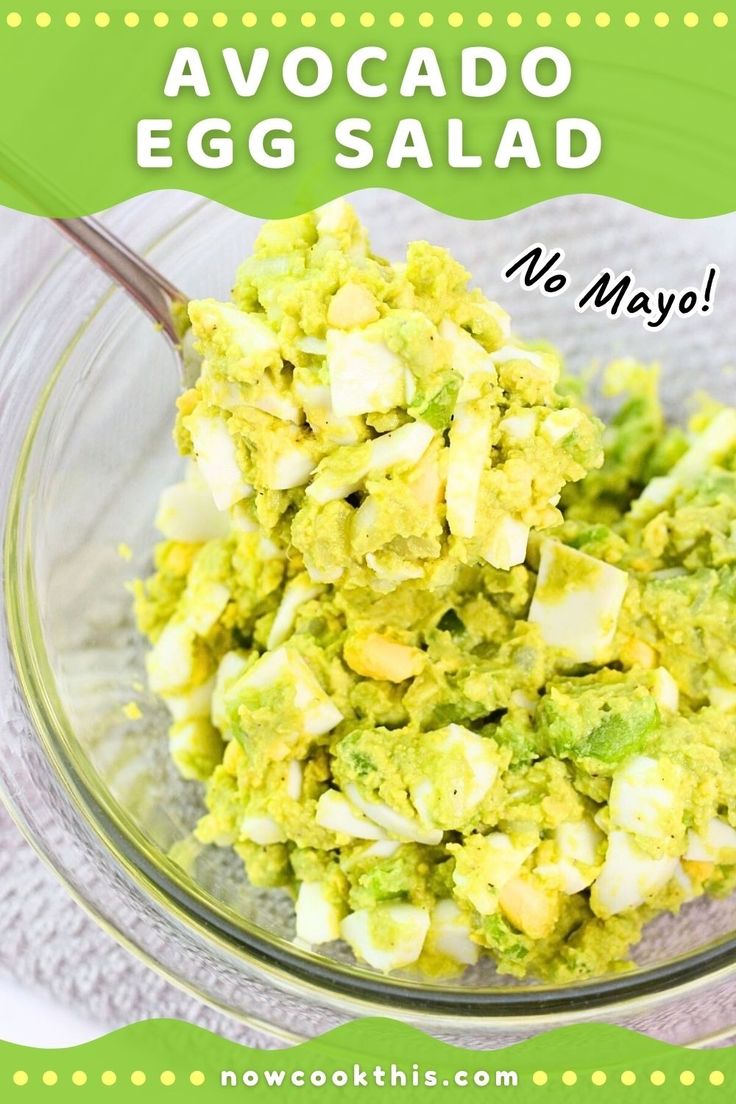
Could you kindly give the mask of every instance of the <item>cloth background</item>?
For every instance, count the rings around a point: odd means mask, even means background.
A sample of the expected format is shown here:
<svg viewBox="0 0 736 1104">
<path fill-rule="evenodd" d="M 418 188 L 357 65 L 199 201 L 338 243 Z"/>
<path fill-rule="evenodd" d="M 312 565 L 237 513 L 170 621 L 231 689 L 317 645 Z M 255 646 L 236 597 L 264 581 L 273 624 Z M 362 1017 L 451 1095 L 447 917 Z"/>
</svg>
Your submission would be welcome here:
<svg viewBox="0 0 736 1104">
<path fill-rule="evenodd" d="M 595 197 L 564 198 L 481 227 L 444 218 L 402 197 L 391 197 L 389 218 L 385 197 L 366 195 L 357 204 L 377 228 L 376 245 L 380 252 L 395 253 L 408 238 L 422 237 L 463 243 L 461 258 L 512 309 L 520 333 L 551 338 L 579 365 L 596 349 L 606 358 L 626 351 L 644 357 L 662 356 L 674 366 L 676 379 L 696 386 L 704 364 L 726 362 L 735 341 L 733 315 L 726 305 L 733 302 L 736 289 L 736 216 L 683 224 Z M 0 973 L 29 988 L 46 992 L 62 1004 L 109 1028 L 144 1018 L 164 1016 L 194 1021 L 229 1037 L 258 1046 L 280 1045 L 263 1035 L 242 1026 L 190 998 L 129 955 L 96 925 L 69 896 L 28 846 L 0 806 Z M 499 271 L 522 248 L 537 241 L 564 246 L 568 254 L 565 264 L 580 286 L 603 265 L 619 270 L 635 266 L 641 282 L 672 282 L 672 286 L 699 283 L 707 262 L 718 262 L 723 270 L 713 319 L 676 319 L 659 334 L 646 333 L 638 321 L 574 315 L 572 304 L 500 284 Z M 0 328 L 52 257 L 66 248 L 47 223 L 0 208 Z M 682 1025 L 674 1022 L 659 1029 L 661 1037 L 679 1038 Z M 720 1025 L 719 1009 L 713 1008 L 713 1024 L 698 1024 L 703 1033 Z M 151 202 L 167 202 L 161 195 Z"/>
</svg>

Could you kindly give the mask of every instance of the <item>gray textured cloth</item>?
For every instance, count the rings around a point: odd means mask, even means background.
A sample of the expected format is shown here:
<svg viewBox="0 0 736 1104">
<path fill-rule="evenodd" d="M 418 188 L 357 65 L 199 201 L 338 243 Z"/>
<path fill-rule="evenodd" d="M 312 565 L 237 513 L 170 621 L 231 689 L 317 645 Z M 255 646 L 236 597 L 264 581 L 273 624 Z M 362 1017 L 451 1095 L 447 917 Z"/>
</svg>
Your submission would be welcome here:
<svg viewBox="0 0 736 1104">
<path fill-rule="evenodd" d="M 240 1042 L 261 1047 L 284 1045 L 233 1021 L 186 995 L 132 956 L 103 931 L 66 892 L 24 840 L 4 810 L 0 806 L 0 929 L 1 935 L 0 970 L 26 985 L 41 988 L 66 1007 L 80 1010 L 88 1017 L 112 1028 L 145 1018 L 169 1017 L 193 1022 Z"/>
<path fill-rule="evenodd" d="M 698 283 L 707 261 L 720 263 L 723 273 L 717 299 L 722 313 L 736 290 L 736 217 L 687 224 L 679 223 L 594 197 L 562 199 L 482 227 L 447 219 L 399 196 L 384 197 L 367 194 L 357 204 L 376 226 L 375 245 L 381 252 L 395 254 L 408 237 L 425 237 L 454 244 L 461 259 L 512 311 L 519 330 L 527 336 L 552 338 L 580 366 L 593 349 L 606 358 L 626 352 L 642 357 L 667 359 L 690 386 L 707 350 L 722 365 L 734 343 L 733 326 L 703 318 L 673 321 L 661 334 L 646 333 L 638 322 L 574 314 L 571 299 L 544 299 L 536 293 L 502 285 L 498 273 L 520 248 L 539 240 L 566 248 L 566 265 L 579 288 L 603 264 L 618 269 L 634 267 L 643 282 Z M 0 969 L 24 983 L 43 987 L 65 1005 L 79 1008 L 110 1026 L 152 1016 L 172 1016 L 202 1024 L 232 1038 L 262 1046 L 279 1045 L 198 1003 L 138 962 L 102 932 L 68 895 L 24 842 L 4 812 L 0 812 Z M 40 264 L 61 248 L 47 225 L 0 209 L 0 318 L 5 316 L 31 284 Z M 681 1040 L 684 1023 L 663 1021 L 656 1030 L 661 1037 Z M 715 1004 L 712 1022 L 697 1025 L 702 1032 L 718 1029 L 727 1013 Z M 732 1000 L 732 989 L 723 992 L 723 1006 Z M 150 202 L 176 202 L 164 194 Z"/>
</svg>

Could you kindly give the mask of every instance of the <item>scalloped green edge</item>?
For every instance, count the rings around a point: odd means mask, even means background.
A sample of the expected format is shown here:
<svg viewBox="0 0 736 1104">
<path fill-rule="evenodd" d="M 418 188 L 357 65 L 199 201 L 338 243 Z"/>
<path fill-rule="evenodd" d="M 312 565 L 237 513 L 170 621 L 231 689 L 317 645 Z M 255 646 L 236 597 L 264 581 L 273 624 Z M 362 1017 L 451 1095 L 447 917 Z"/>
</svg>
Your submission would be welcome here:
<svg viewBox="0 0 736 1104">
<path fill-rule="evenodd" d="M 190 0 L 115 9 L 83 0 L 47 12 L 39 2 L 0 12 L 0 97 L 15 107 L 0 120 L 0 204 L 37 214 L 71 216 L 102 209 L 141 193 L 164 188 L 186 189 L 258 217 L 286 217 L 348 192 L 381 186 L 401 191 L 440 211 L 470 219 L 491 219 L 562 194 L 600 193 L 666 215 L 691 218 L 721 214 L 735 209 L 736 131 L 730 122 L 736 93 L 736 69 L 733 65 L 735 16 L 716 3 L 693 10 L 693 4 L 574 2 L 432 5 L 429 0 L 347 4 L 310 0 L 275 14 L 272 5 L 199 5 Z M 227 82 L 219 51 L 225 46 L 268 46 L 276 63 L 288 50 L 307 43 L 326 49 L 340 74 L 351 51 L 368 44 L 384 46 L 390 55 L 383 74 L 393 92 L 385 99 L 359 100 L 339 84 L 323 98 L 299 100 L 285 93 L 278 79 L 269 79 L 255 100 L 238 99 Z M 502 52 L 509 62 L 509 81 L 492 100 L 464 100 L 452 84 L 443 100 L 424 93 L 403 101 L 395 90 L 411 47 L 433 46 L 450 83 L 462 47 L 489 44 Z M 446 119 L 463 118 L 469 151 L 490 157 L 507 118 L 529 118 L 538 143 L 543 167 L 450 169 L 445 160 Z M 558 99 L 536 99 L 522 89 L 517 70 L 522 54 L 537 45 L 554 45 L 568 52 L 573 64 L 573 83 Z M 208 170 L 194 166 L 185 153 L 186 132 L 197 119 L 220 116 L 232 120 L 237 155 L 232 169 Z M 594 121 L 604 137 L 601 157 L 588 169 L 564 170 L 553 164 L 554 120 L 578 115 Z M 272 116 L 289 117 L 297 145 L 296 164 L 290 169 L 255 168 L 246 151 L 246 136 L 255 121 Z M 211 98 L 165 99 L 162 86 L 175 48 L 186 44 L 200 47 L 211 75 Z M 407 114 L 422 121 L 436 159 L 433 168 L 387 169 L 383 159 L 397 120 Z M 366 169 L 350 170 L 335 165 L 334 124 L 356 114 L 372 120 L 376 157 Z M 136 166 L 135 137 L 138 119 L 172 118 L 173 168 L 144 170 Z M 391 26 L 392 12 L 403 16 L 402 26 Z M 370 27 L 360 22 L 365 11 L 375 19 Z M 197 26 L 184 25 L 193 10 Z"/>
</svg>

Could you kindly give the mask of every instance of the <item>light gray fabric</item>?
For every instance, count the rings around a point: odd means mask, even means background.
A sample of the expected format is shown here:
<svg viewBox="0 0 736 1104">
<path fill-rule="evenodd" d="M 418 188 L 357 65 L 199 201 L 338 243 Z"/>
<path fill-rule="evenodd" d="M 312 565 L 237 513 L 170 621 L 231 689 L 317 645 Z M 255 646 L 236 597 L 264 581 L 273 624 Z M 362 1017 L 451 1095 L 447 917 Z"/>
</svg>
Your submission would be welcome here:
<svg viewBox="0 0 736 1104">
<path fill-rule="evenodd" d="M 242 1043 L 262 1047 L 283 1045 L 218 1013 L 185 994 L 136 959 L 95 924 L 82 908 L 70 897 L 22 837 L 0 805 L 0 970 L 25 985 L 44 989 L 63 1006 L 83 1012 L 86 1017 L 112 1028 L 142 1019 L 165 1017 L 191 1021 Z"/>
<path fill-rule="evenodd" d="M 683 386 L 676 389 L 678 397 L 701 380 L 703 366 L 727 362 L 734 338 L 725 344 L 722 314 L 736 291 L 736 217 L 689 224 L 679 223 L 594 197 L 561 199 L 491 224 L 471 224 L 445 218 L 401 197 L 369 194 L 359 197 L 358 206 L 376 228 L 375 243 L 379 251 L 396 255 L 405 239 L 419 236 L 453 243 L 461 259 L 513 313 L 518 330 L 526 336 L 552 338 L 579 367 L 590 359 L 590 350 L 599 350 L 602 360 L 625 353 L 669 360 Z M 25 984 L 43 987 L 66 1006 L 79 1008 L 111 1027 L 142 1018 L 166 1015 L 196 1022 L 241 1041 L 263 1046 L 280 1045 L 217 1014 L 180 992 L 136 960 L 104 934 L 68 896 L 22 839 L 4 812 L 0 813 L 0 969 Z M 698 283 L 707 261 L 720 263 L 723 274 L 713 317 L 675 321 L 659 334 L 647 334 L 639 322 L 575 314 L 571 297 L 544 300 L 538 293 L 503 285 L 499 272 L 518 250 L 538 240 L 567 249 L 566 265 L 578 288 L 604 264 L 618 270 L 634 267 L 644 282 Z M 0 209 L 0 319 L 7 320 L 35 279 L 37 271 L 63 247 L 47 224 Z M 657 1031 L 663 1038 L 682 1038 L 683 1024 L 673 1022 Z M 718 1029 L 724 1014 L 715 1007 L 712 1024 L 697 1024 L 699 1032 Z M 175 202 L 159 195 L 152 202 Z"/>
</svg>

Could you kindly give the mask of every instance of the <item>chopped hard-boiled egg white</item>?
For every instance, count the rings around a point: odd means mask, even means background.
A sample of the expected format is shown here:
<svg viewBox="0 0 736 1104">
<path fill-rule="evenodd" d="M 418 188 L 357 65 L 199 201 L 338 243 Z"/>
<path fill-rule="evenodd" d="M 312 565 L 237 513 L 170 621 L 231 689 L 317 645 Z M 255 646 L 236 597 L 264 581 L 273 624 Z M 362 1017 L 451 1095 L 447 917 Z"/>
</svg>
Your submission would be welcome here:
<svg viewBox="0 0 736 1104">
<path fill-rule="evenodd" d="M 679 889 L 681 893 L 683 901 L 687 902 L 695 898 L 698 894 L 697 886 L 694 880 L 684 867 L 682 862 L 678 862 L 673 877 L 673 882 Z"/>
<path fill-rule="evenodd" d="M 597 860 L 599 846 L 603 839 L 603 835 L 591 820 L 587 818 L 574 821 L 565 821 L 556 828 L 554 835 L 560 854 L 567 859 L 587 865 L 594 865 Z"/>
<path fill-rule="evenodd" d="M 368 468 L 369 472 L 376 472 L 402 465 L 413 465 L 419 462 L 436 434 L 432 427 L 420 421 L 406 423 L 406 424 L 391 432 L 379 436 L 371 442 Z"/>
<path fill-rule="evenodd" d="M 210 364 L 206 359 L 202 364 L 202 375 L 208 379 L 208 397 L 213 405 L 231 413 L 244 405 L 244 389 L 242 385 L 232 380 L 221 377 L 214 373 Z"/>
<path fill-rule="evenodd" d="M 652 694 L 660 710 L 675 713 L 679 710 L 680 698 L 679 686 L 669 671 L 665 668 L 660 666 L 654 670 L 652 689 Z"/>
<path fill-rule="evenodd" d="M 501 420 L 499 428 L 502 436 L 512 443 L 527 440 L 534 436 L 537 426 L 537 416 L 534 410 L 515 414 L 508 414 Z"/>
<path fill-rule="evenodd" d="M 444 478 L 440 458 L 435 454 L 426 454 L 408 476 L 408 486 L 414 499 L 423 507 L 429 510 L 433 510 L 437 507 L 443 496 Z"/>
<path fill-rule="evenodd" d="M 314 478 L 306 489 L 306 493 L 309 498 L 322 505 L 332 501 L 345 498 L 354 493 L 368 473 L 368 462 L 367 457 L 365 464 L 348 472 L 337 474 L 331 471 L 317 471 Z"/>
<path fill-rule="evenodd" d="M 224 584 L 212 581 L 208 581 L 198 584 L 192 595 L 185 616 L 185 620 L 198 636 L 206 636 L 217 623 L 231 598 L 231 592 Z"/>
<path fill-rule="evenodd" d="M 374 840 L 384 840 L 386 834 L 378 824 L 370 820 L 354 807 L 342 793 L 331 788 L 321 795 L 317 803 L 315 822 L 322 827 L 357 839 Z"/>
<path fill-rule="evenodd" d="M 215 678 L 213 677 L 198 685 L 177 694 L 160 694 L 169 709 L 174 722 L 197 717 L 209 717 L 215 685 Z"/>
<path fill-rule="evenodd" d="M 360 265 L 368 250 L 368 236 L 365 228 L 356 217 L 351 205 L 341 196 L 316 209 L 319 244 L 326 250 L 341 249 Z"/>
<path fill-rule="evenodd" d="M 399 813 L 382 802 L 365 799 L 354 784 L 346 786 L 346 794 L 350 801 L 354 805 L 370 820 L 384 829 L 390 835 L 401 840 L 436 845 L 442 842 L 443 832 L 439 829 L 425 829 L 421 824 Z"/>
<path fill-rule="evenodd" d="M 629 833 L 618 829 L 609 833 L 606 855 L 602 869 L 591 890 L 591 907 L 596 914 L 604 919 L 639 906 L 665 887 L 675 873 L 678 863 L 678 857 L 653 858 L 641 849 Z"/>
<path fill-rule="evenodd" d="M 326 882 L 322 881 L 300 883 L 296 904 L 296 932 L 297 938 L 311 945 L 319 945 L 340 939 L 340 922 L 345 912 L 334 899 Z"/>
<path fill-rule="evenodd" d="M 736 448 L 736 409 L 726 408 L 718 413 L 704 430 L 696 436 L 690 447 L 676 463 L 669 473 L 671 478 L 681 484 L 719 461 Z"/>
<path fill-rule="evenodd" d="M 285 838 L 283 830 L 274 819 L 266 815 L 247 815 L 241 821 L 239 827 L 239 834 L 242 839 L 251 841 L 263 846 L 269 845 L 283 841 Z"/>
<path fill-rule="evenodd" d="M 372 336 L 369 328 L 347 332 L 335 329 L 327 330 L 327 362 L 333 410 L 338 417 L 374 413 L 386 413 L 404 404 L 406 396 L 405 370 L 401 359 L 376 337 Z"/>
<path fill-rule="evenodd" d="M 162 493 L 155 521 L 156 526 L 166 539 L 190 543 L 199 543 L 227 536 L 230 526 L 228 514 L 217 509 L 210 491 L 204 482 L 186 480 L 166 488 Z"/>
<path fill-rule="evenodd" d="M 219 664 L 215 677 L 215 682 L 211 700 L 211 719 L 213 724 L 221 730 L 226 729 L 228 721 L 225 705 L 225 697 L 230 685 L 240 677 L 248 666 L 248 658 L 246 652 L 232 651 L 225 654 Z"/>
<path fill-rule="evenodd" d="M 555 862 L 541 863 L 535 867 L 535 873 L 545 882 L 567 895 L 573 895 L 587 888 L 594 879 L 595 874 L 585 873 L 572 861 L 564 859 L 560 859 Z"/>
<path fill-rule="evenodd" d="M 665 476 L 658 476 L 651 479 L 631 508 L 631 518 L 640 521 L 655 515 L 659 510 L 669 504 L 683 485 L 721 460 L 736 448 L 736 409 L 727 408 L 720 411 L 703 431 L 695 435 L 690 446 Z"/>
<path fill-rule="evenodd" d="M 242 689 L 267 692 L 281 686 L 292 692 L 295 704 L 300 713 L 304 732 L 310 737 L 319 737 L 332 730 L 342 719 L 342 715 L 326 693 L 304 659 L 292 649 L 282 646 L 274 651 L 264 653 L 248 671 L 230 688 L 230 692 L 236 694 Z"/>
<path fill-rule="evenodd" d="M 367 553 L 365 558 L 367 564 L 376 576 L 378 591 L 382 588 L 384 582 L 391 584 L 397 584 L 422 577 L 422 568 L 417 565 L 406 564 L 400 568 L 388 567 L 373 553 Z M 370 503 L 370 498 L 366 498 L 361 510 Z"/>
<path fill-rule="evenodd" d="M 392 857 L 402 845 L 399 841 L 384 839 L 375 842 L 366 847 L 363 853 L 363 858 L 372 858 L 383 859 Z"/>
<path fill-rule="evenodd" d="M 161 694 L 176 693 L 187 688 L 193 680 L 195 660 L 194 651 L 195 633 L 191 626 L 179 621 L 171 621 L 165 627 L 146 660 L 149 684 L 152 692 Z"/>
<path fill-rule="evenodd" d="M 491 356 L 471 335 L 449 319 L 445 319 L 440 323 L 439 330 L 440 335 L 449 346 L 450 352 L 450 367 L 464 380 L 468 380 L 476 373 L 480 372 L 488 375 L 495 381 L 497 377 L 496 369 Z M 462 388 L 459 397 L 462 402 L 463 396 Z"/>
<path fill-rule="evenodd" d="M 436 809 L 451 805 L 452 820 L 446 823 L 447 827 L 468 822 L 495 782 L 499 772 L 496 744 L 460 725 L 454 723 L 439 731 L 441 743 L 437 746 L 441 761 L 452 765 L 452 800 L 447 793 L 447 778 L 442 772 L 431 779 L 420 772 L 409 788 L 410 798 L 423 824 L 433 827 L 437 824 Z"/>
<path fill-rule="evenodd" d="M 520 839 L 513 839 L 508 834 L 495 830 L 485 837 L 482 872 L 490 885 L 499 888 L 518 874 L 526 860 L 534 851 L 539 840 L 534 832 L 524 833 Z"/>
<path fill-rule="evenodd" d="M 288 797 L 295 801 L 299 800 L 301 796 L 303 787 L 303 778 L 304 774 L 302 764 L 297 760 L 292 760 L 289 764 L 287 771 L 286 784 L 286 792 Z"/>
<path fill-rule="evenodd" d="M 559 380 L 560 372 L 560 363 L 557 357 L 551 353 L 538 352 L 510 345 L 507 345 L 491 353 L 491 357 L 494 364 L 499 365 L 514 361 L 525 362 L 532 370 L 532 374 L 537 375 L 540 379 L 554 384 Z"/>
<path fill-rule="evenodd" d="M 698 834 L 691 829 L 687 835 L 687 849 L 683 858 L 689 861 L 697 861 L 732 864 L 736 861 L 736 830 L 726 821 L 720 818 L 714 817 L 708 823 L 704 831 Z"/>
<path fill-rule="evenodd" d="M 675 496 L 680 482 L 672 476 L 658 476 L 651 479 L 637 499 L 631 505 L 631 516 L 634 520 L 641 521 L 653 516 Z"/>
<path fill-rule="evenodd" d="M 184 420 L 190 434 L 194 451 L 202 477 L 208 485 L 217 509 L 223 511 L 254 493 L 252 486 L 245 480 L 238 463 L 235 444 L 228 430 L 226 421 L 222 416 L 195 411 Z"/>
<path fill-rule="evenodd" d="M 490 450 L 491 430 L 491 411 L 469 403 L 456 406 L 450 433 L 445 496 L 447 507 L 447 520 L 452 535 L 471 539 L 475 533 L 477 512 L 482 476 Z"/>
<path fill-rule="evenodd" d="M 338 197 L 316 208 L 315 213 L 317 217 L 316 226 L 320 238 L 325 235 L 333 236 L 349 231 L 355 222 L 352 209 L 346 198 Z"/>
<path fill-rule="evenodd" d="M 267 642 L 267 646 L 269 650 L 276 648 L 286 640 L 292 631 L 299 608 L 305 603 L 315 598 L 323 591 L 323 587 L 312 582 L 306 574 L 298 576 L 287 585 L 270 630 Z"/>
<path fill-rule="evenodd" d="M 346 330 L 367 325 L 378 320 L 379 312 L 375 298 L 367 288 L 357 283 L 348 283 L 341 286 L 332 298 L 327 311 L 327 322 L 330 327 Z"/>
<path fill-rule="evenodd" d="M 567 653 L 574 662 L 585 663 L 603 659 L 615 636 L 618 620 L 628 584 L 628 573 L 550 538 L 543 542 L 537 582 L 529 614 L 529 621 L 538 625 L 546 643 Z"/>
<path fill-rule="evenodd" d="M 431 914 L 430 925 L 426 944 L 429 951 L 448 958 L 462 965 L 473 965 L 479 960 L 480 946 L 471 939 L 469 918 L 450 897 L 438 901 Z"/>
<path fill-rule="evenodd" d="M 187 780 L 203 780 L 209 777 L 222 757 L 222 740 L 220 734 L 211 724 L 207 717 L 198 716 L 185 719 L 174 723 L 169 730 L 169 749 L 171 757 L 180 774 Z"/>
<path fill-rule="evenodd" d="M 682 832 L 683 806 L 683 771 L 678 765 L 666 759 L 658 760 L 645 755 L 639 755 L 628 760 L 613 776 L 609 800 L 609 809 L 612 826 L 632 834 L 652 839 L 674 837 Z"/>
<path fill-rule="evenodd" d="M 443 750 L 447 755 L 460 751 L 463 760 L 469 769 L 471 779 L 466 789 L 465 798 L 469 807 L 476 807 L 486 795 L 494 783 L 498 775 L 497 752 L 492 742 L 460 724 L 452 723 L 444 730 L 446 734 L 443 743 Z"/>
<path fill-rule="evenodd" d="M 483 557 L 494 567 L 500 570 L 508 570 L 512 567 L 523 563 L 526 558 L 530 531 L 529 526 L 509 515 L 502 519 L 495 528 L 491 537 L 483 549 Z"/>
<path fill-rule="evenodd" d="M 294 380 L 294 391 L 303 408 L 308 421 L 313 428 L 324 432 L 335 446 L 356 444 L 365 438 L 365 428 L 361 417 L 349 417 L 339 418 L 333 410 L 330 386 L 321 384 L 308 384 Z M 325 346 L 319 355 L 326 355 L 327 347 L 326 341 L 321 343 Z"/>
<path fill-rule="evenodd" d="M 708 697 L 711 705 L 725 712 L 731 712 L 736 710 L 736 686 L 732 685 L 714 684 L 708 688 Z"/>
<path fill-rule="evenodd" d="M 379 511 L 377 503 L 374 497 L 368 494 L 355 512 L 352 521 L 352 530 L 353 541 L 366 542 L 370 539 L 371 532 L 379 517 Z"/>
<path fill-rule="evenodd" d="M 585 818 L 581 820 L 564 822 L 556 828 L 553 837 L 556 854 L 552 860 L 536 865 L 535 872 L 539 877 L 553 885 L 567 895 L 578 893 L 589 886 L 599 871 L 597 863 L 599 846 L 605 837 L 591 819 Z"/>
<path fill-rule="evenodd" d="M 341 934 L 358 958 L 362 959 L 374 968 L 385 972 L 410 966 L 419 959 L 429 930 L 430 916 L 426 909 L 407 904 L 394 904 L 359 910 L 345 917 L 341 924 Z"/>
<path fill-rule="evenodd" d="M 364 479 L 370 475 L 403 465 L 412 466 L 419 462 L 435 435 L 435 431 L 427 424 L 418 421 L 408 423 L 359 446 L 363 460 L 358 464 L 351 462 L 343 474 L 330 469 L 319 471 L 307 489 L 307 495 L 320 504 L 347 497 L 359 488 Z"/>
<path fill-rule="evenodd" d="M 487 299 L 477 304 L 477 310 L 480 316 L 485 315 L 492 320 L 498 329 L 500 335 L 503 340 L 507 340 L 510 336 L 511 332 L 511 318 L 508 312 L 496 302 Z"/>
<path fill-rule="evenodd" d="M 240 310 L 233 304 L 208 299 L 190 302 L 189 313 L 194 333 L 203 343 L 208 353 L 212 353 L 227 364 L 235 379 L 246 378 L 254 370 L 262 371 L 281 364 L 278 336 L 262 315 Z"/>
<path fill-rule="evenodd" d="M 541 434 L 551 442 L 556 444 L 568 437 L 585 421 L 585 415 L 581 410 L 571 407 L 552 412 L 545 417 L 541 425 Z"/>
<path fill-rule="evenodd" d="M 307 484 L 315 466 L 314 458 L 309 450 L 295 444 L 275 455 L 264 465 L 265 470 L 264 481 L 270 490 L 287 490 L 303 486 Z"/>
<path fill-rule="evenodd" d="M 241 398 L 235 407 L 245 405 L 269 414 L 282 421 L 298 425 L 303 422 L 304 416 L 301 408 L 297 401 L 285 390 L 279 390 L 268 377 L 264 377 L 256 387 L 249 390 L 245 399 Z"/>
<path fill-rule="evenodd" d="M 282 549 L 273 541 L 269 537 L 261 536 L 259 540 L 257 553 L 259 560 L 264 561 L 283 558 L 284 554 Z"/>
<path fill-rule="evenodd" d="M 242 501 L 233 507 L 230 512 L 230 519 L 232 531 L 237 534 L 258 532 L 258 524 L 254 517 L 248 509 L 246 501 Z"/>
</svg>

